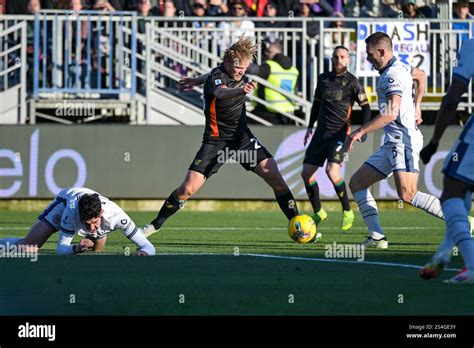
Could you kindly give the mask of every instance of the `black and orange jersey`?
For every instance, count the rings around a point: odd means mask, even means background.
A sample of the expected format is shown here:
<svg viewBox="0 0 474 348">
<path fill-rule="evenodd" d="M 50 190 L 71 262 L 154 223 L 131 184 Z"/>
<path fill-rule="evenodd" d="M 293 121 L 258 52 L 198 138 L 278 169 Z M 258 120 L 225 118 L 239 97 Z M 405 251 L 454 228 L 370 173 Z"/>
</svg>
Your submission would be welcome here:
<svg viewBox="0 0 474 348">
<path fill-rule="evenodd" d="M 346 133 L 350 132 L 350 119 L 354 102 L 363 105 L 368 103 L 367 97 L 364 88 L 356 77 L 348 72 L 337 76 L 334 72 L 325 72 L 319 76 L 314 98 L 320 102 L 319 117 L 315 135 L 322 138 L 327 139 L 337 135 L 343 136 Z"/>
<path fill-rule="evenodd" d="M 232 140 L 240 137 L 245 130 L 248 129 L 246 118 L 245 95 L 229 99 L 219 99 L 214 96 L 214 92 L 217 87 L 223 85 L 229 88 L 243 88 L 248 79 L 244 76 L 240 81 L 233 80 L 224 69 L 223 63 L 210 72 L 209 76 L 204 86 L 204 109 L 206 120 L 205 130 L 203 140 Z"/>
</svg>

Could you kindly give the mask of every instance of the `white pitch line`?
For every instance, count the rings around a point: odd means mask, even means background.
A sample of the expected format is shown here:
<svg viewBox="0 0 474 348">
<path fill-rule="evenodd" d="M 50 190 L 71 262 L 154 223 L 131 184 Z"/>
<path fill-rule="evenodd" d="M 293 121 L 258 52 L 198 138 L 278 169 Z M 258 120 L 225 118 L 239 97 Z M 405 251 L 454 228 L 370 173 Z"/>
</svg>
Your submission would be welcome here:
<svg viewBox="0 0 474 348">
<path fill-rule="evenodd" d="M 286 230 L 286 227 L 224 227 L 219 227 L 213 226 L 211 227 L 164 227 L 163 230 Z M 383 230 L 432 230 L 433 228 L 432 226 L 428 227 L 414 226 L 416 227 L 384 227 Z M 29 230 L 31 227 L 0 227 L 0 230 Z M 340 230 L 340 228 L 334 227 L 322 227 L 321 230 Z M 367 230 L 367 227 L 352 227 L 351 230 Z M 442 226 L 438 227 L 442 229 Z"/>
<path fill-rule="evenodd" d="M 268 258 L 289 260 L 308 261 L 316 262 L 337 263 L 383 266 L 405 268 L 420 269 L 423 267 L 418 265 L 397 263 L 374 261 L 358 261 L 334 259 L 329 259 L 315 258 L 291 256 L 276 255 L 264 254 L 242 253 L 237 256 L 234 254 L 203 252 L 194 252 L 188 253 L 184 252 L 172 253 L 157 253 L 156 256 L 229 256 L 236 257 L 245 256 L 261 258 Z M 116 256 L 120 254 L 107 254 L 103 253 L 98 255 L 88 254 L 80 255 L 82 256 Z M 444 271 L 458 271 L 458 269 L 450 268 L 445 268 Z M 63 256 L 56 254 L 40 255 L 43 256 Z"/>
<path fill-rule="evenodd" d="M 421 269 L 422 266 L 410 264 L 393 263 L 389 262 L 373 261 L 356 261 L 350 260 L 313 258 L 307 257 L 289 256 L 262 254 L 246 253 L 242 253 L 238 256 L 246 256 L 262 258 L 287 259 L 288 260 L 311 261 L 316 262 L 339 263 L 354 264 L 383 266 L 404 268 Z M 233 254 L 215 253 L 158 253 L 157 256 L 181 256 L 179 255 L 188 256 L 230 256 L 239 257 Z M 458 271 L 458 269 L 450 268 L 445 268 L 444 271 Z"/>
</svg>

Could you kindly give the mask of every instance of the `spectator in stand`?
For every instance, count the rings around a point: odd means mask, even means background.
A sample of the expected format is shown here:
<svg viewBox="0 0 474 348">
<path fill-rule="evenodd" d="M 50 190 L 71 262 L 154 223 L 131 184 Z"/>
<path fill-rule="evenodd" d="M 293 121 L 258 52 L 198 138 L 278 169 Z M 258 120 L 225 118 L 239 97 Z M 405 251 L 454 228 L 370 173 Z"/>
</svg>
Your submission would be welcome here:
<svg viewBox="0 0 474 348">
<path fill-rule="evenodd" d="M 314 38 L 319 32 L 319 23 L 315 21 L 308 21 L 306 24 L 307 31 L 307 35 L 311 38 Z M 300 16 L 304 18 L 310 18 L 314 16 L 314 12 L 313 12 L 310 4 L 302 2 L 300 5 Z M 299 26 L 300 26 L 300 23 L 295 23 Z"/>
<path fill-rule="evenodd" d="M 6 0 L 0 0 L 0 14 L 6 14 Z"/>
<path fill-rule="evenodd" d="M 116 10 L 111 4 L 109 1 L 105 0 L 96 0 L 95 5 L 94 3 L 93 9 L 96 10 L 110 12 L 115 12 Z"/>
<path fill-rule="evenodd" d="M 33 88 L 34 68 L 34 21 L 27 21 L 27 57 L 27 91 L 31 93 Z M 40 0 L 28 0 L 26 6 L 26 14 L 33 15 L 41 10 L 41 5 Z M 39 69 L 41 75 L 42 73 L 42 69 Z M 42 58 L 40 52 L 40 59 Z M 42 77 L 40 74 L 40 80 Z M 39 49 L 42 50 L 42 47 Z"/>
<path fill-rule="evenodd" d="M 218 16 L 223 16 L 227 15 L 229 11 L 228 7 L 224 1 L 222 0 L 209 0 L 209 5 L 207 9 L 206 10 L 206 15 L 211 17 Z"/>
<path fill-rule="evenodd" d="M 177 8 L 173 0 L 165 0 L 163 4 L 162 16 L 165 17 L 175 17 L 177 13 Z"/>
<path fill-rule="evenodd" d="M 173 2 L 176 8 L 176 16 L 192 16 L 195 14 L 193 14 L 191 6 L 193 4 L 188 0 L 173 0 Z"/>
<path fill-rule="evenodd" d="M 151 15 L 152 5 L 150 0 L 138 0 L 137 8 L 138 8 L 137 12 L 138 16 L 143 17 L 147 17 Z M 146 20 L 143 18 L 139 18 L 137 22 L 138 32 L 142 34 L 146 33 L 146 28 L 145 23 L 146 25 Z"/>
<path fill-rule="evenodd" d="M 299 0 L 279 0 L 278 3 L 279 3 L 278 10 L 278 16 L 285 17 L 292 17 L 299 16 L 300 2 Z"/>
<path fill-rule="evenodd" d="M 273 18 L 268 21 L 261 21 L 255 22 L 255 26 L 261 28 L 268 28 L 268 32 L 266 34 L 266 39 L 271 42 L 275 42 L 279 39 L 278 35 L 281 34 L 272 30 L 272 28 L 283 28 L 288 26 L 288 23 L 283 21 L 276 21 L 277 16 L 278 12 L 278 1 L 274 0 L 270 0 L 265 6 L 264 17 L 268 17 Z"/>
<path fill-rule="evenodd" d="M 223 30 L 221 34 L 222 39 L 220 41 L 219 45 L 222 51 L 229 47 L 230 47 L 231 43 L 236 42 L 241 37 L 247 37 L 255 39 L 255 26 L 253 21 L 246 19 L 248 11 L 247 4 L 243 1 L 235 1 L 232 6 L 229 14 L 236 17 L 242 18 L 241 20 L 237 20 L 230 22 L 221 22 L 218 27 Z"/>
<path fill-rule="evenodd" d="M 381 12 L 382 17 L 391 17 L 389 18 L 399 17 L 403 15 L 403 13 L 401 7 L 401 0 L 381 0 L 380 4 Z"/>
<path fill-rule="evenodd" d="M 423 19 L 425 18 L 424 14 L 419 11 L 417 4 L 415 0 L 408 0 L 404 2 L 406 3 L 403 7 L 403 18 L 413 19 L 417 18 L 419 19 Z"/>
<path fill-rule="evenodd" d="M 191 10 L 192 12 L 191 16 L 196 17 L 206 17 L 207 4 L 206 0 L 193 0 L 191 4 Z M 191 25 L 195 28 L 202 28 L 211 27 L 212 23 L 210 23 L 203 21 L 194 21 Z"/>
<path fill-rule="evenodd" d="M 329 17 L 333 16 L 344 17 L 343 13 L 342 4 L 342 0 L 302 0 L 301 3 L 306 3 L 310 5 L 313 12 L 317 17 Z"/>
<path fill-rule="evenodd" d="M 473 26 L 473 32 L 469 33 L 469 20 L 474 19 L 470 12 L 469 4 L 469 0 L 460 0 L 454 5 L 454 10 L 453 19 L 459 19 L 468 20 L 465 22 L 452 23 L 452 28 L 455 30 L 462 30 L 466 32 L 457 35 L 457 50 L 461 47 L 462 43 L 468 39 L 471 34 L 472 38 L 474 35 L 474 23 Z"/>
</svg>

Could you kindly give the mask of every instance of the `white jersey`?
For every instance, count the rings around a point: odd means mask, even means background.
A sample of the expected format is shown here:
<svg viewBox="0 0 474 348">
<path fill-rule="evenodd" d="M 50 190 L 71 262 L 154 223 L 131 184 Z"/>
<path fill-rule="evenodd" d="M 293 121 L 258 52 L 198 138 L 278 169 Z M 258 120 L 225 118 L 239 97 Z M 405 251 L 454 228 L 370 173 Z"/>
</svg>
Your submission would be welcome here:
<svg viewBox="0 0 474 348">
<path fill-rule="evenodd" d="M 58 195 L 59 198 L 65 199 L 65 209 L 62 216 L 60 231 L 72 234 L 76 233 L 83 236 L 90 234 L 90 232 L 85 224 L 80 221 L 79 215 L 78 202 L 82 195 L 98 193 L 87 188 L 72 188 L 61 191 Z M 136 225 L 131 219 L 118 205 L 99 194 L 103 211 L 100 227 L 96 233 L 96 237 L 100 237 L 114 230 L 119 229 L 127 236 L 134 232 L 136 229 Z"/>
<path fill-rule="evenodd" d="M 78 203 L 81 197 L 85 194 L 91 194 L 98 193 L 87 188 L 80 187 L 61 190 L 56 199 L 51 205 L 54 209 L 47 208 L 45 212 L 46 221 L 53 226 L 55 223 L 55 216 L 60 217 L 60 223 L 58 222 L 60 233 L 58 240 L 58 253 L 63 254 L 69 254 L 73 253 L 71 243 L 76 233 L 82 236 L 92 236 L 95 238 L 100 238 L 114 230 L 121 230 L 124 235 L 138 246 L 141 250 L 145 251 L 150 255 L 155 254 L 155 249 L 149 241 L 147 240 L 142 231 L 137 228 L 134 222 L 117 204 L 105 197 L 99 194 L 99 197 L 102 205 L 103 213 L 100 227 L 96 233 L 92 234 L 84 223 L 80 221 L 79 214 Z M 51 214 L 51 219 L 47 216 Z"/>
<path fill-rule="evenodd" d="M 411 67 L 401 62 L 394 56 L 384 68 L 380 70 L 380 77 L 377 86 L 378 106 L 381 114 L 384 114 L 388 104 L 388 98 L 393 95 L 397 95 L 401 96 L 401 101 L 400 110 L 396 120 L 388 124 L 384 127 L 385 137 L 384 144 L 398 144 L 402 143 L 409 148 L 421 148 L 423 144 L 423 137 L 416 124 L 416 117 L 414 101 L 414 85 L 411 73 Z"/>
<path fill-rule="evenodd" d="M 455 79 L 463 82 L 468 85 L 470 81 L 474 76 L 474 38 L 471 38 L 463 43 L 462 47 L 458 53 L 457 60 L 457 66 L 453 70 L 453 79 Z M 461 141 L 470 144 L 474 144 L 474 122 L 471 120 L 464 127 L 463 131 L 459 139 Z M 471 119 L 474 117 L 471 114 Z"/>
</svg>

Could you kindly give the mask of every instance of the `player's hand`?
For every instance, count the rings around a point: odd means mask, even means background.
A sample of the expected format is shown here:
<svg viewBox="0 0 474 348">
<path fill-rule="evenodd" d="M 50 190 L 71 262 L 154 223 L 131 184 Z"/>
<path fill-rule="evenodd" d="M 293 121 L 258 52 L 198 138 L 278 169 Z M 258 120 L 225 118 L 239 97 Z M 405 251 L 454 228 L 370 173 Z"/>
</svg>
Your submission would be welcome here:
<svg viewBox="0 0 474 348">
<path fill-rule="evenodd" d="M 75 247 L 75 253 L 83 253 L 84 251 L 88 251 L 93 249 L 94 245 L 94 243 L 92 240 L 85 238 L 86 239 L 82 239 Z"/>
<path fill-rule="evenodd" d="M 179 83 L 180 89 L 183 91 L 188 91 L 193 89 L 197 84 L 197 83 L 194 78 L 186 76 L 181 76 L 180 80 L 178 81 Z"/>
<path fill-rule="evenodd" d="M 243 88 L 243 93 L 246 95 L 250 93 L 257 87 L 257 83 L 255 82 L 247 82 Z"/>
<path fill-rule="evenodd" d="M 423 121 L 422 117 L 421 104 L 420 106 L 419 104 L 415 106 L 415 108 L 416 122 L 417 126 L 421 125 Z"/>
<path fill-rule="evenodd" d="M 304 145 L 305 147 L 308 141 L 311 137 L 313 133 L 312 128 L 308 128 L 304 137 Z"/>
<path fill-rule="evenodd" d="M 144 251 L 139 250 L 137 251 L 132 255 L 137 256 L 150 256 Z"/>
<path fill-rule="evenodd" d="M 438 144 L 434 144 L 431 140 L 430 143 L 423 148 L 420 153 L 420 157 L 425 165 L 426 164 L 430 161 L 430 160 L 433 154 L 436 153 L 438 146 Z"/>
<path fill-rule="evenodd" d="M 347 139 L 349 151 L 351 151 L 352 150 L 354 146 L 354 142 L 358 141 L 361 142 L 365 141 L 366 140 L 362 140 L 366 134 L 359 129 L 349 135 L 348 139 Z"/>
</svg>

